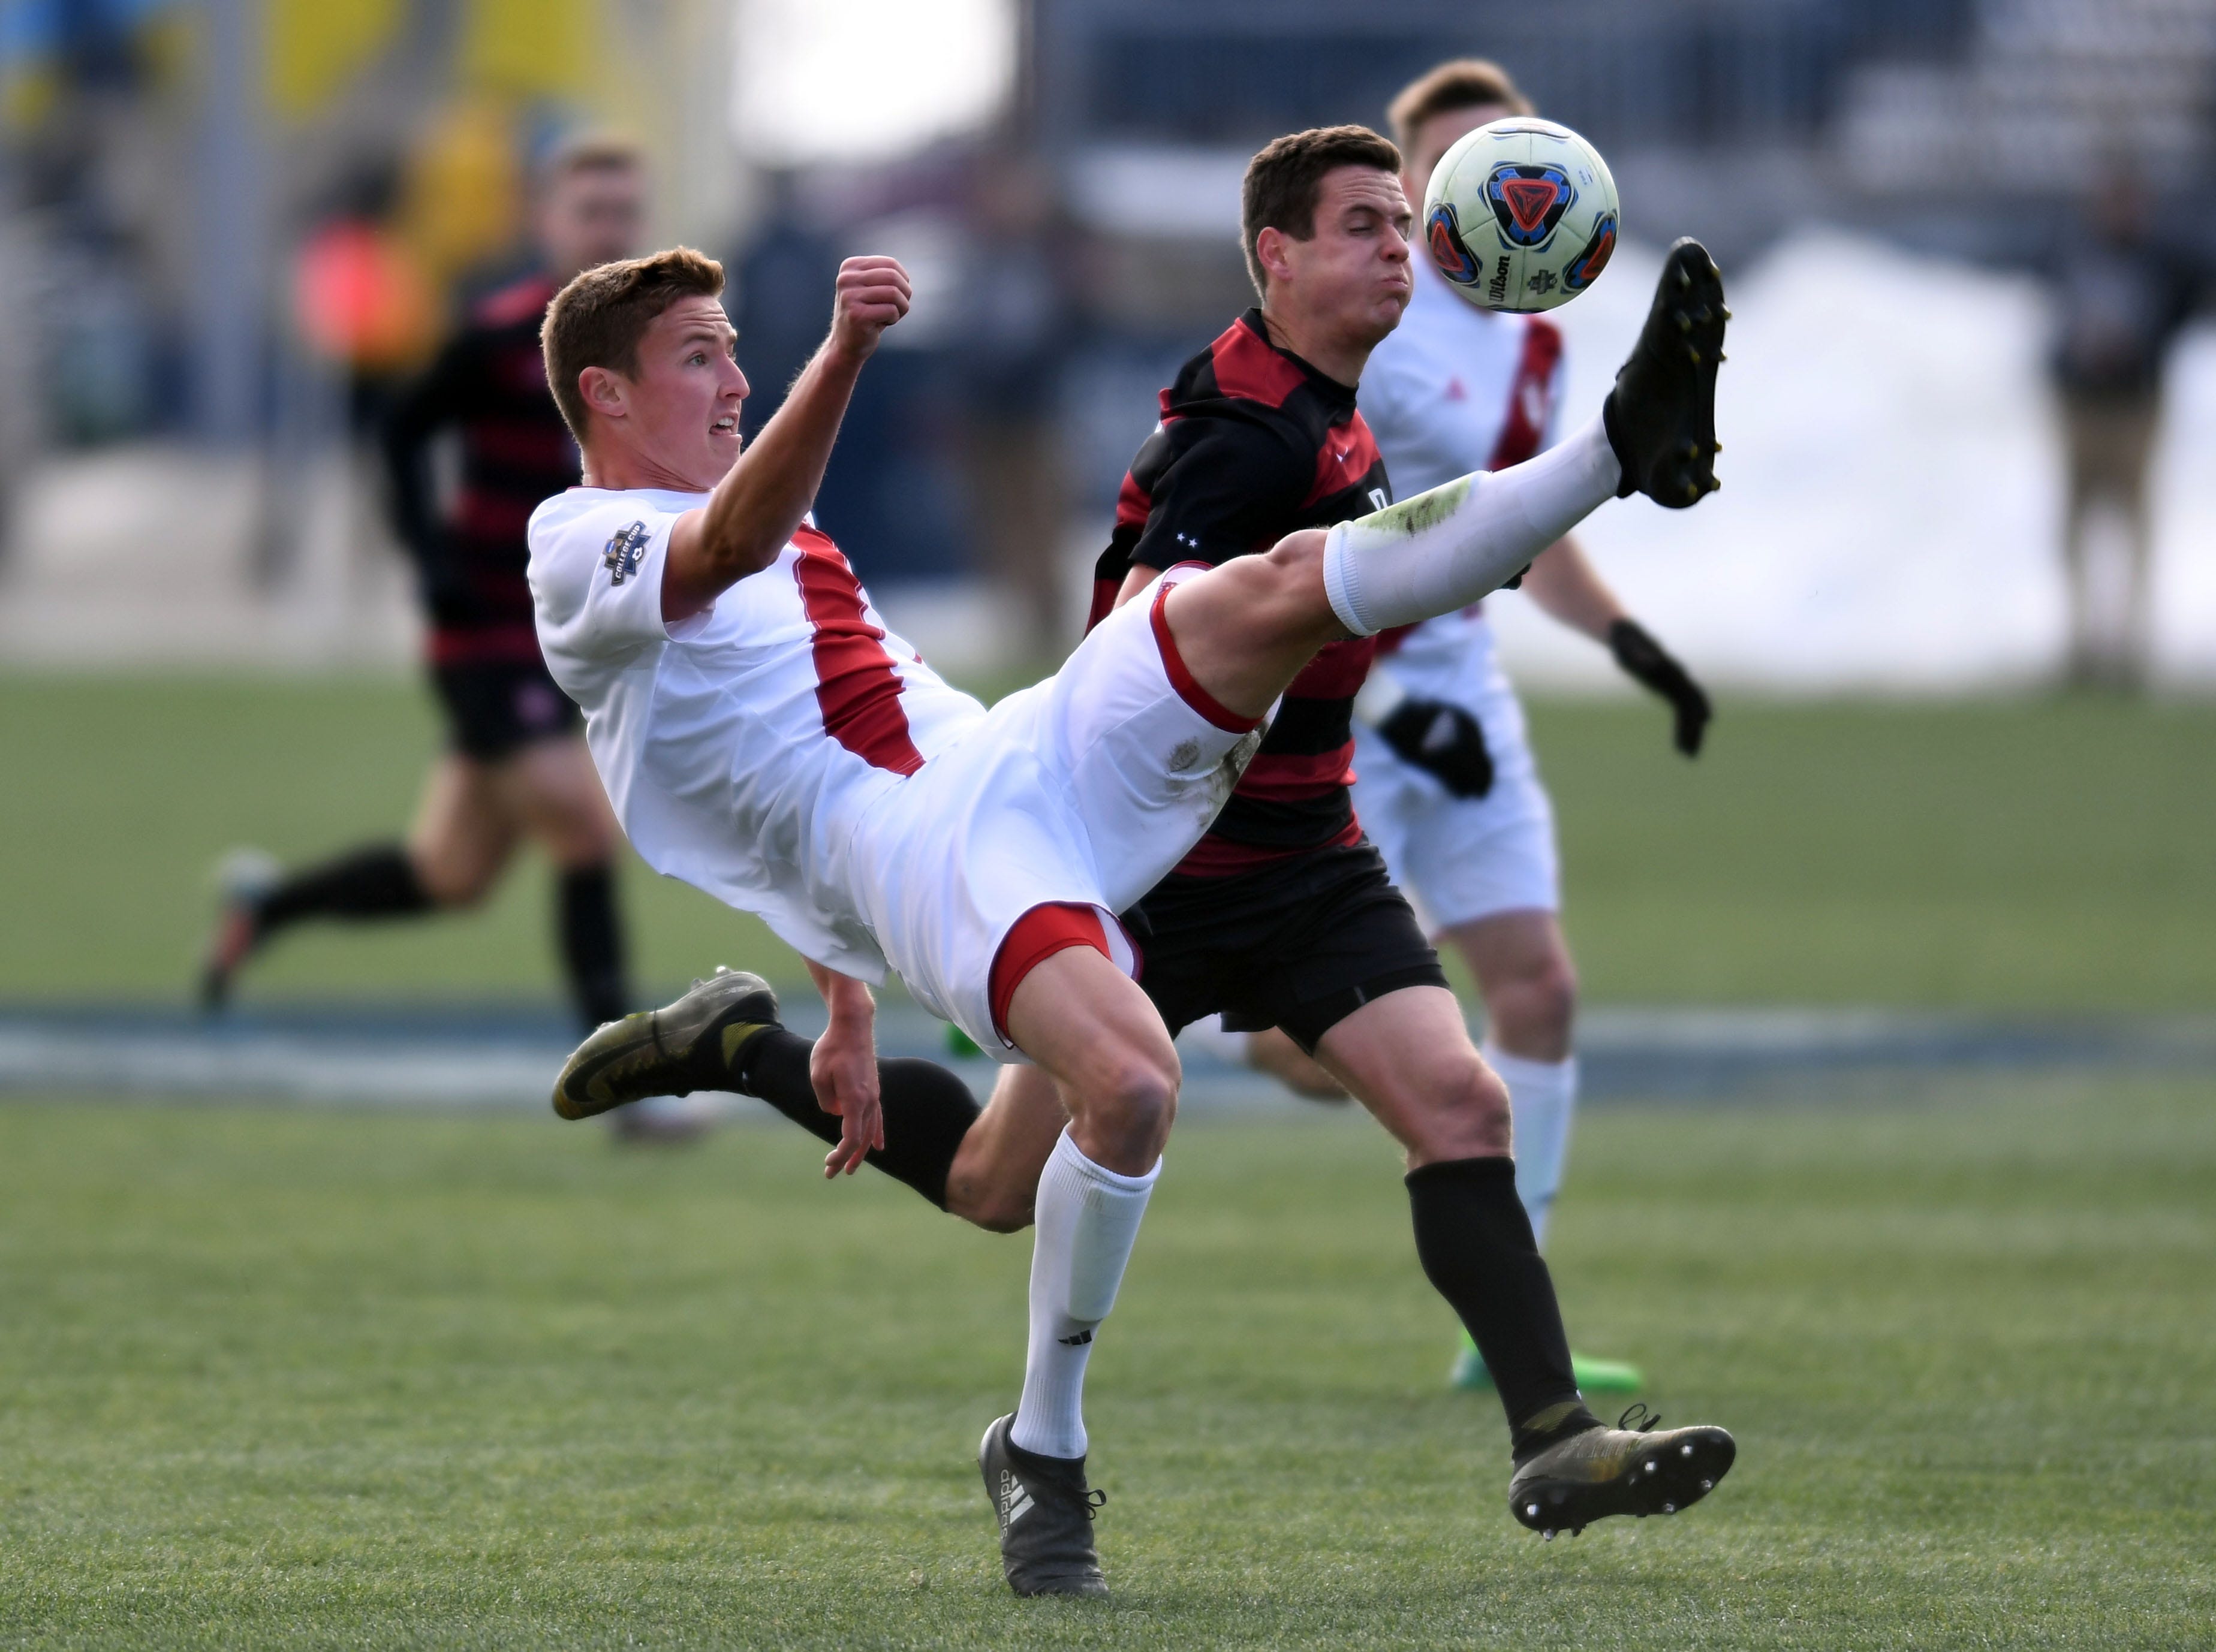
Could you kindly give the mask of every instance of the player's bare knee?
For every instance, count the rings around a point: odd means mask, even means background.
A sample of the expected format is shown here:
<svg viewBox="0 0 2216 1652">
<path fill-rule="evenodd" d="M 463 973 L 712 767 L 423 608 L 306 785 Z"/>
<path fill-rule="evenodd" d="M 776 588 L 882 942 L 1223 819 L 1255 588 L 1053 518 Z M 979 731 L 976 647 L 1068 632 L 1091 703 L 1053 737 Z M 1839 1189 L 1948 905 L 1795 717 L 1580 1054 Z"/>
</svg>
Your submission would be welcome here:
<svg viewBox="0 0 2216 1652">
<path fill-rule="evenodd" d="M 1573 967 L 1567 957 L 1551 958 L 1498 986 L 1487 1000 L 1494 1042 L 1507 1052 L 1538 1060 L 1564 1059 L 1568 1052 L 1579 987 Z"/>
<path fill-rule="evenodd" d="M 1416 1122 L 1411 1155 L 1414 1163 L 1439 1162 L 1506 1154 L 1511 1147 L 1511 1116 L 1506 1084 L 1473 1053 L 1468 1060 L 1429 1076 L 1426 1102 Z"/>
<path fill-rule="evenodd" d="M 1174 1119 L 1181 1074 L 1173 1049 L 1161 1053 L 1131 1049 L 1103 1063 L 1081 1088 L 1072 1087 L 1074 1123 L 1080 1146 L 1091 1158 L 1123 1174 L 1142 1175 L 1160 1155 Z"/>
<path fill-rule="evenodd" d="M 1035 1191 L 1006 1189 L 988 1185 L 964 1184 L 950 1176 L 948 1189 L 948 1208 L 951 1213 L 986 1231 L 1005 1235 L 1020 1232 L 1030 1227 L 1035 1219 Z"/>
</svg>

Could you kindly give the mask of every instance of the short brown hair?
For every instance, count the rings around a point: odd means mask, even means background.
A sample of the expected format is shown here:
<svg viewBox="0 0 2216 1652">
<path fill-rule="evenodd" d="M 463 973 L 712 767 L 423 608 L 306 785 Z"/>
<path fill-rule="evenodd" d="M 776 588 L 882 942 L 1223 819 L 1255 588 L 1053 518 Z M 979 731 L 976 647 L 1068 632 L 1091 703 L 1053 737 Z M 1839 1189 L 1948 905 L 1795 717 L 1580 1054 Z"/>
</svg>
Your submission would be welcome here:
<svg viewBox="0 0 2216 1652">
<path fill-rule="evenodd" d="M 548 154 L 539 169 L 543 184 L 553 184 L 581 172 L 597 170 L 642 170 L 645 163 L 644 151 L 636 141 L 617 132 L 589 130 L 568 136 Z"/>
<path fill-rule="evenodd" d="M 1462 58 L 1440 64 L 1402 89 L 1390 102 L 1387 115 L 1396 141 L 1404 150 L 1409 148 L 1417 132 L 1427 121 L 1438 115 L 1467 108 L 1501 106 L 1515 115 L 1530 116 L 1536 111 L 1505 69 L 1488 59 Z"/>
<path fill-rule="evenodd" d="M 1274 139 L 1251 160 L 1242 181 L 1242 245 L 1251 279 L 1259 293 L 1265 293 L 1265 279 L 1256 249 L 1258 234 L 1265 228 L 1274 228 L 1298 241 L 1313 237 L 1318 188 L 1326 174 L 1343 165 L 1359 165 L 1397 174 L 1401 163 L 1400 151 L 1391 142 L 1363 126 L 1346 125 L 1303 131 Z"/>
<path fill-rule="evenodd" d="M 587 367 L 600 366 L 631 378 L 637 374 L 638 343 L 653 321 L 679 298 L 692 296 L 719 297 L 724 286 L 722 264 L 692 249 L 679 246 L 641 258 L 617 261 L 586 270 L 571 279 L 551 301 L 540 334 L 549 386 L 562 415 L 582 446 L 586 438 L 588 409 L 579 386 L 579 377 Z"/>
</svg>

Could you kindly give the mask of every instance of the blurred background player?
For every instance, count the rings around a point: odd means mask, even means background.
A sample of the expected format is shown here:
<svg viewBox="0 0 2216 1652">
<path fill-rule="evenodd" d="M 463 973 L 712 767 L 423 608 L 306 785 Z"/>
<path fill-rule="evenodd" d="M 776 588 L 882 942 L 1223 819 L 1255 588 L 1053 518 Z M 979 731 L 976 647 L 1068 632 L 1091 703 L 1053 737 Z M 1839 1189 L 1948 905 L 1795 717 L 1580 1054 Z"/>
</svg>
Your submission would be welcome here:
<svg viewBox="0 0 2216 1652">
<path fill-rule="evenodd" d="M 620 835 L 581 735 L 578 711 L 545 671 L 534 629 L 524 530 L 534 507 L 578 481 L 577 453 L 545 385 L 539 331 L 547 301 L 572 274 L 635 252 L 643 225 L 643 164 L 638 150 L 622 139 L 591 136 L 565 144 L 544 167 L 536 214 L 538 268 L 474 304 L 465 326 L 393 405 L 383 432 L 396 531 L 418 567 L 431 679 L 446 719 L 449 747 L 434 764 L 415 822 L 404 841 L 378 840 L 290 875 L 255 851 L 235 853 L 222 869 L 222 907 L 200 983 L 202 1004 L 213 1011 L 229 1001 L 240 966 L 280 933 L 305 920 L 375 921 L 471 906 L 493 887 L 526 838 L 540 844 L 556 868 L 558 943 L 573 1006 L 586 1029 L 619 1016 L 630 1008 L 613 865 Z M 434 458 L 449 437 L 459 439 L 459 487 L 443 499 Z"/>
<path fill-rule="evenodd" d="M 1356 705 L 1354 806 L 1363 826 L 1432 933 L 1453 942 L 1477 980 L 1488 1024 L 1482 1055 L 1509 1087 L 1518 1190 L 1541 1244 L 1563 1175 L 1578 1078 L 1572 1041 L 1577 976 L 1559 920 L 1558 857 L 1551 808 L 1528 741 L 1524 712 L 1497 657 L 1490 623 L 1476 607 L 1381 636 L 1378 660 Z M 1562 335 L 1547 318 L 1483 310 L 1452 293 L 1426 256 L 1415 257 L 1413 297 L 1398 328 L 1372 353 L 1362 379 L 1362 405 L 1397 491 L 1406 497 L 1468 471 L 1517 464 L 1555 440 L 1563 376 Z M 1565 537 L 1535 562 L 1520 587 L 1551 617 L 1604 643 L 1626 671 L 1672 704 L 1677 748 L 1695 756 L 1711 715 L 1707 696 L 1650 634 L 1629 617 L 1573 539 Z M 1535 110 L 1502 68 L 1464 58 L 1439 65 L 1403 89 L 1388 109 L 1411 203 L 1420 203 L 1431 170 L 1449 146 L 1479 125 Z M 1311 1096 L 1334 1094 L 1338 1086 L 1276 1030 L 1251 1035 L 1246 1059 Z M 1637 1388 L 1635 1367 L 1579 1356 L 1578 1380 L 1588 1391 Z M 1467 1387 L 1490 1381 L 1466 1340 L 1454 1379 Z"/>
<path fill-rule="evenodd" d="M 2081 219 L 2064 239 L 2056 272 L 2057 335 L 2050 365 L 2061 417 L 2066 485 L 2062 544 L 2071 613 L 2066 679 L 2072 686 L 2135 690 L 2144 685 L 2150 648 L 2151 531 L 2147 474 L 2159 431 L 2164 363 L 2177 335 L 2192 316 L 2195 282 L 2192 270 L 2156 233 L 2153 204 L 2136 169 L 2114 161 L 2104 169 L 2084 205 Z M 2090 528 L 2104 506 L 2118 517 L 2124 536 L 2120 601 L 2109 623 L 2102 620 Z"/>
</svg>

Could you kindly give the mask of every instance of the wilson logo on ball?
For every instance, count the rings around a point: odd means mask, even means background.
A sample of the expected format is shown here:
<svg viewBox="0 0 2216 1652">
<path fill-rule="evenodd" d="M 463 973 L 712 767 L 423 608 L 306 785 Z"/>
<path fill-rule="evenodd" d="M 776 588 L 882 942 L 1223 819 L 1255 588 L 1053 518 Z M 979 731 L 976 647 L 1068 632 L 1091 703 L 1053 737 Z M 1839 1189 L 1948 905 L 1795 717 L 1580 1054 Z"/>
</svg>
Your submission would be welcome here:
<svg viewBox="0 0 2216 1652">
<path fill-rule="evenodd" d="M 1612 214 L 1602 218 L 1595 226 L 1592 236 L 1584 250 L 1563 269 L 1562 277 L 1563 286 L 1573 293 L 1588 286 L 1604 269 L 1615 249 L 1617 224 L 1616 217 Z"/>
<path fill-rule="evenodd" d="M 1453 204 L 1442 202 L 1431 212 L 1428 226 L 1428 245 L 1435 265 L 1449 280 L 1465 286 L 1474 285 L 1480 278 L 1480 266 L 1462 239 Z"/>
<path fill-rule="evenodd" d="M 1487 178 L 1485 195 L 1504 240 L 1514 247 L 1530 248 L 1544 244 L 1575 199 L 1575 192 L 1562 168 L 1548 164 L 1504 163 L 1494 168 Z"/>
</svg>

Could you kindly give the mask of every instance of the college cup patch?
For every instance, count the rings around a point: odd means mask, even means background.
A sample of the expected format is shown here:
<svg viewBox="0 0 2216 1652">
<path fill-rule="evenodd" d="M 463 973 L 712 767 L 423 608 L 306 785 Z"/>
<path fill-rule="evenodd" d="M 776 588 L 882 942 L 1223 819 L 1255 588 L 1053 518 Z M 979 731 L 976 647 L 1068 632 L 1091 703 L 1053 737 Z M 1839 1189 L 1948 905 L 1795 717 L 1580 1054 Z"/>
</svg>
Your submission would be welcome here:
<svg viewBox="0 0 2216 1652">
<path fill-rule="evenodd" d="M 636 521 L 619 530 L 611 537 L 603 554 L 603 565 L 612 572 L 611 585 L 619 587 L 637 570 L 649 534 L 643 522 Z"/>
</svg>

